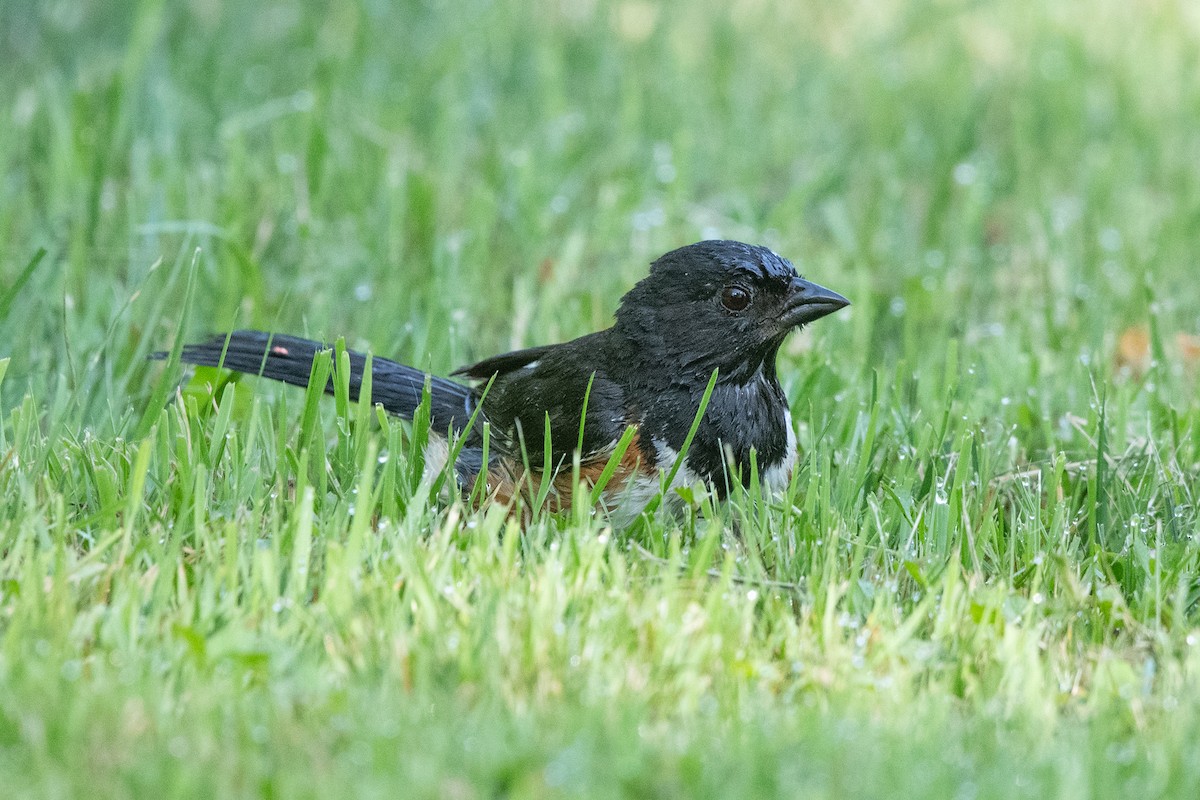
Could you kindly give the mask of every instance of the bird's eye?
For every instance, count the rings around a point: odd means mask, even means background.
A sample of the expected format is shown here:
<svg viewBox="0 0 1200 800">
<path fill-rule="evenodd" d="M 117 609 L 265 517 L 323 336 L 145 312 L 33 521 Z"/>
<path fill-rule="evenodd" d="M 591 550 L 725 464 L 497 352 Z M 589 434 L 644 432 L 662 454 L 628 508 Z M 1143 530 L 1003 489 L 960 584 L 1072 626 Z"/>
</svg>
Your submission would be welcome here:
<svg viewBox="0 0 1200 800">
<path fill-rule="evenodd" d="M 734 312 L 739 312 L 745 310 L 749 305 L 751 301 L 751 295 L 747 290 L 739 286 L 729 286 L 724 289 L 721 298 L 722 305 L 728 310 Z"/>
</svg>

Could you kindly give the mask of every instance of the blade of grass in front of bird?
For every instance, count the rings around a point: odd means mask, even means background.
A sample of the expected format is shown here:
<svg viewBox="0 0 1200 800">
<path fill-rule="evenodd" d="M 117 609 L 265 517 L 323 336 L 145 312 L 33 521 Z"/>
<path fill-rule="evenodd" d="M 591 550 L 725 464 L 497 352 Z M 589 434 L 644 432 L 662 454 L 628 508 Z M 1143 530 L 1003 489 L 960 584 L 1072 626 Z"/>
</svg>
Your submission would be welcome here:
<svg viewBox="0 0 1200 800">
<path fill-rule="evenodd" d="M 517 438 L 522 466 L 522 474 L 512 487 L 512 500 L 515 508 L 518 504 L 525 503 L 530 490 L 525 487 L 530 486 L 531 467 L 523 427 L 518 419 L 515 423 Z M 530 522 L 537 521 L 531 517 Z"/>
<path fill-rule="evenodd" d="M 227 391 L 222 393 L 218 406 L 218 410 L 209 439 L 207 453 L 207 463 L 212 468 L 216 469 L 224 452 L 236 396 L 236 384 L 230 384 Z"/>
<path fill-rule="evenodd" d="M 431 423 L 431 376 L 426 373 L 420 402 L 414 411 L 411 422 L 408 459 L 411 470 L 408 491 L 409 498 L 414 498 L 419 491 L 420 483 L 424 475 L 426 448 L 429 442 Z"/>
<path fill-rule="evenodd" d="M 356 404 L 353 425 L 353 431 L 356 436 L 356 445 L 354 454 L 355 460 L 360 462 L 369 440 L 367 435 L 372 403 L 373 377 L 373 355 L 368 351 L 364 358 L 363 372 L 360 377 L 358 398 Z"/>
<path fill-rule="evenodd" d="M 182 311 L 175 340 L 169 353 L 166 365 L 157 382 L 141 419 L 135 429 L 134 439 L 145 437 L 162 412 L 173 384 L 177 380 L 174 376 L 179 365 L 196 286 L 196 278 L 202 250 L 197 248 L 194 252 L 188 272 Z"/>
<path fill-rule="evenodd" d="M 540 514 L 548 496 L 554 485 L 555 473 L 557 466 L 553 464 L 553 456 L 551 422 L 547 411 L 544 416 L 543 447 L 542 474 L 536 497 L 533 504 L 533 510 L 535 514 Z"/>
<path fill-rule="evenodd" d="M 335 405 L 335 410 L 339 419 L 344 420 L 349 419 L 350 403 L 350 363 L 349 354 L 346 349 L 344 337 L 338 337 L 335 342 L 333 350 L 332 370 Z"/>
<path fill-rule="evenodd" d="M 665 494 L 669 490 L 685 461 L 688 452 L 700 425 L 704 414 L 710 401 L 719 373 L 719 369 L 714 369 L 707 386 L 702 396 L 695 416 L 679 452 L 673 464 L 663 480 L 659 493 L 648 502 L 640 517 L 640 524 L 644 527 L 663 501 Z"/>
<path fill-rule="evenodd" d="M 599 502 L 604 489 L 613 477 L 627 450 L 638 432 L 636 426 L 628 426 L 616 444 L 600 475 L 591 488 L 590 502 L 593 507 Z"/>
<path fill-rule="evenodd" d="M 592 371 L 587 383 L 580 413 L 579 429 L 576 448 L 572 454 L 572 486 L 575 490 L 572 496 L 578 496 L 583 444 L 584 440 L 587 410 L 590 399 L 590 395 L 596 373 Z"/>
<path fill-rule="evenodd" d="M 403 437 L 404 429 L 400 423 L 389 417 L 381 404 L 375 404 L 377 421 L 386 438 L 386 456 L 382 459 L 383 469 L 379 481 L 380 505 L 381 517 L 393 519 L 399 515 L 400 506 L 397 500 L 403 484 L 401 466 L 404 461 L 400 456 L 404 451 Z"/>
<path fill-rule="evenodd" d="M 299 448 L 308 455 L 307 462 L 312 471 L 311 477 L 314 481 L 317 497 L 324 498 L 327 490 L 326 443 L 320 424 L 320 402 L 328 385 L 332 364 L 332 351 L 324 348 L 314 356 L 310 370 L 310 375 L 305 394 L 305 404 L 303 412 L 299 438 Z"/>
<path fill-rule="evenodd" d="M 485 421 L 482 426 L 482 442 L 481 446 L 480 471 L 476 474 L 470 497 L 470 506 L 475 507 L 482 503 L 490 491 L 488 481 L 488 462 L 490 454 L 491 424 Z"/>
<path fill-rule="evenodd" d="M 350 416 L 351 412 L 350 387 L 351 368 L 349 354 L 346 349 L 344 337 L 339 337 L 335 340 L 332 361 L 332 385 L 334 397 L 337 438 L 337 444 L 335 452 L 335 461 L 339 475 L 347 474 L 353 469 L 354 463 L 351 453 L 352 443 L 350 435 Z"/>
<path fill-rule="evenodd" d="M 471 431 L 476 423 L 482 412 L 484 401 L 495 379 L 494 375 L 487 383 L 474 407 L 471 414 L 461 432 L 453 436 L 453 440 L 449 443 L 446 463 L 443 470 L 436 478 L 431 488 L 430 497 L 437 497 L 448 476 L 454 474 L 455 467 Z M 431 377 L 427 375 L 426 388 L 430 386 Z M 486 460 L 481 470 L 486 473 Z M 447 431 L 447 436 L 451 436 L 453 431 Z"/>
</svg>

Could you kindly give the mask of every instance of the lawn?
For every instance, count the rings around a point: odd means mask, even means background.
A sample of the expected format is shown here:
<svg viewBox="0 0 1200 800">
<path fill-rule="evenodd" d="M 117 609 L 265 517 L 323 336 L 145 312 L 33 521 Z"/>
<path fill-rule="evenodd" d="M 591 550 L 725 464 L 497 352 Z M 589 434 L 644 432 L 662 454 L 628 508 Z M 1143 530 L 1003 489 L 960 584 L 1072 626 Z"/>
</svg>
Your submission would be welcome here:
<svg viewBox="0 0 1200 800">
<path fill-rule="evenodd" d="M 518 0 L 328 3 L 226 1 L 0 3 L 0 779 L 6 797 L 819 798 L 1200 797 L 1200 14 L 1193 3 L 1066 0 L 679 3 Z M 787 493 L 715 503 L 694 486 L 678 511 L 620 531 L 580 509 L 520 526 L 499 506 L 474 510 L 439 499 L 421 479 L 420 434 L 369 407 L 248 378 L 211 390 L 217 372 L 188 373 L 146 355 L 236 325 L 335 339 L 441 373 L 504 349 L 563 340 L 607 326 L 619 298 L 662 251 L 713 236 L 769 245 L 854 304 L 788 340 L 779 362 L 802 453 Z"/>
</svg>

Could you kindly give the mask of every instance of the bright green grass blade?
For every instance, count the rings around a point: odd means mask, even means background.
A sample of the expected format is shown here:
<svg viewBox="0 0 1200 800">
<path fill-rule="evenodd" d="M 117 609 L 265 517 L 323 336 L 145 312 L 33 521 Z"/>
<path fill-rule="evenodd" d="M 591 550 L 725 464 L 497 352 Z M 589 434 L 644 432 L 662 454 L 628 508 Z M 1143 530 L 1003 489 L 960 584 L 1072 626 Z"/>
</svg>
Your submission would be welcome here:
<svg viewBox="0 0 1200 800">
<path fill-rule="evenodd" d="M 644 526 L 661 504 L 665 494 L 673 484 L 674 480 L 686 459 L 686 455 L 696 434 L 710 400 L 718 378 L 718 370 L 714 370 L 698 405 L 698 409 L 678 455 L 668 471 L 663 481 L 663 489 L 649 501 L 641 516 L 641 525 Z"/>
<path fill-rule="evenodd" d="M 191 313 L 191 309 L 195 293 L 201 252 L 198 248 L 193 254 L 188 270 L 182 308 L 174 342 L 168 354 L 165 367 L 158 379 L 142 417 L 135 430 L 134 438 L 142 438 L 146 436 L 155 422 L 161 415 L 175 379 Z"/>
</svg>

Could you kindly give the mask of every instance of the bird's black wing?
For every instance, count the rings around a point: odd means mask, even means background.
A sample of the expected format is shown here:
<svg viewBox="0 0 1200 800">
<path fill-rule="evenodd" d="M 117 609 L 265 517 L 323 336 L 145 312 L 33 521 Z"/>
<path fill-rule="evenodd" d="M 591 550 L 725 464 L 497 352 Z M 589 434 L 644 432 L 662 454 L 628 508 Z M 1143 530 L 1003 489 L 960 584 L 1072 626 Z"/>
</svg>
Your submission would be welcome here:
<svg viewBox="0 0 1200 800">
<path fill-rule="evenodd" d="M 502 375 L 526 367 L 532 363 L 537 361 L 545 354 L 562 345 L 547 345 L 514 351 L 490 357 L 479 362 L 456 369 L 451 375 L 467 377 L 479 381 L 486 381 L 491 379 L 493 375 Z"/>
<path fill-rule="evenodd" d="M 609 377 L 605 356 L 606 331 L 561 344 L 538 347 L 499 355 L 455 371 L 480 382 L 492 381 L 483 399 L 483 406 L 496 445 L 511 456 L 525 458 L 533 469 L 556 468 L 570 463 L 572 453 L 578 446 L 583 462 L 608 452 L 632 421 L 623 389 Z M 549 421 L 551 464 L 545 464 L 547 419 Z M 582 447 L 579 448 L 581 420 L 583 424 Z"/>
</svg>

